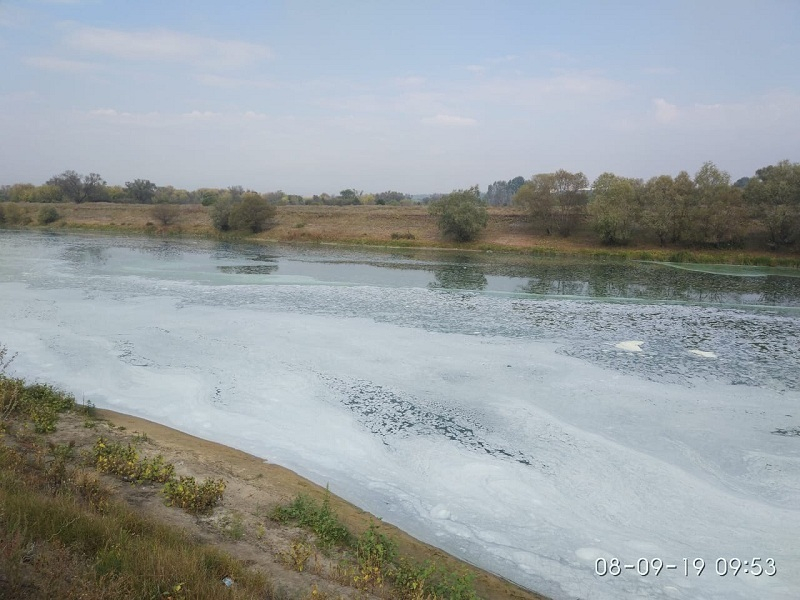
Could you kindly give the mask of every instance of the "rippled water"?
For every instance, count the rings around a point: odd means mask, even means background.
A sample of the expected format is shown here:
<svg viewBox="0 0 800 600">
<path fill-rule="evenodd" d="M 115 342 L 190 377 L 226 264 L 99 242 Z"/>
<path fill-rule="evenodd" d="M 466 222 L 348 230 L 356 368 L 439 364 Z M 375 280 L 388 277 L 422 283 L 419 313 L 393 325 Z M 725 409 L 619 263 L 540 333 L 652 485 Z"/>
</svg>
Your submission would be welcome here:
<svg viewBox="0 0 800 600">
<path fill-rule="evenodd" d="M 428 541 L 525 585 L 560 598 L 794 598 L 799 587 L 797 533 L 800 529 L 800 379 L 800 280 L 797 270 L 603 261 L 409 250 L 390 252 L 315 246 L 252 246 L 139 238 L 0 232 L 0 341 L 21 354 L 15 365 L 25 375 L 57 383 L 103 406 L 144 416 L 289 466 Z M 712 565 L 717 556 L 774 556 L 782 569 L 774 577 L 597 576 L 594 569 L 598 556 L 635 560 L 641 555 L 673 562 L 698 555 Z"/>
</svg>

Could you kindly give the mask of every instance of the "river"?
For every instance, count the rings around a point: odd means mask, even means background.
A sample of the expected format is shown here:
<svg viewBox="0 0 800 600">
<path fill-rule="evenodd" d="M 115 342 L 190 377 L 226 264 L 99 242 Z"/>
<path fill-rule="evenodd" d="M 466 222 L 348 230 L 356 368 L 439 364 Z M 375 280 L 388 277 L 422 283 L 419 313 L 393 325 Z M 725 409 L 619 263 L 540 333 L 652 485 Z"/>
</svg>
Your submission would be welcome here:
<svg viewBox="0 0 800 600">
<path fill-rule="evenodd" d="M 800 597 L 800 272 L 787 269 L 691 265 L 446 251 L 357 249 L 332 246 L 246 245 L 139 237 L 0 231 L 0 342 L 18 355 L 13 372 L 72 391 L 78 399 L 145 418 L 243 450 L 288 467 L 427 542 L 553 598 L 599 600 L 625 598 L 787 599 Z M 732 558 L 747 562 L 734 576 Z M 698 576 L 694 559 L 702 559 L 706 567 Z"/>
</svg>

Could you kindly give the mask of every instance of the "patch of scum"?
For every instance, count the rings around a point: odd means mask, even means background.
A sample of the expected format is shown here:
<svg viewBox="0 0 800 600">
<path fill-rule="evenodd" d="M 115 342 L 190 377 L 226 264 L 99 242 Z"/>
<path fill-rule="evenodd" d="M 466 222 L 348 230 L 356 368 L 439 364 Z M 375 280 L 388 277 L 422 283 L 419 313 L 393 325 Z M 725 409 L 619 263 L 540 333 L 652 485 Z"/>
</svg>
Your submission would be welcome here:
<svg viewBox="0 0 800 600">
<path fill-rule="evenodd" d="M 46 288 L 79 287 L 88 297 L 102 291 L 119 298 L 147 295 L 177 298 L 179 306 L 208 305 L 254 308 L 269 311 L 344 317 L 358 317 L 428 331 L 539 340 L 558 339 L 562 346 L 559 352 L 616 371 L 638 375 L 649 380 L 691 386 L 698 380 L 711 380 L 726 384 L 760 386 L 779 391 L 800 390 L 800 369 L 796 369 L 800 346 L 800 318 L 775 311 L 672 304 L 613 303 L 571 299 L 524 298 L 448 290 L 365 286 L 243 285 L 234 286 L 210 285 L 133 276 L 113 278 L 102 274 L 87 274 L 81 267 L 65 268 L 63 261 L 55 268 L 22 275 L 30 286 Z M 92 248 L 66 251 L 67 264 L 76 252 L 80 254 L 79 261 L 103 262 L 103 254 Z M 626 340 L 643 340 L 642 352 L 632 353 L 615 349 L 613 345 Z M 717 355 L 710 360 L 689 352 L 694 349 Z"/>
<path fill-rule="evenodd" d="M 385 445 L 390 445 L 390 438 L 394 436 L 440 436 L 474 451 L 482 452 L 497 458 L 510 459 L 527 466 L 532 466 L 544 472 L 550 471 L 547 465 L 521 451 L 492 444 L 486 438 L 487 431 L 478 421 L 455 410 L 434 404 L 429 409 L 422 405 L 419 399 L 365 380 L 355 380 L 348 382 L 328 374 L 317 373 L 317 377 L 328 385 L 328 389 L 334 390 L 340 403 L 353 412 L 361 424 L 373 434 L 379 436 Z"/>
</svg>

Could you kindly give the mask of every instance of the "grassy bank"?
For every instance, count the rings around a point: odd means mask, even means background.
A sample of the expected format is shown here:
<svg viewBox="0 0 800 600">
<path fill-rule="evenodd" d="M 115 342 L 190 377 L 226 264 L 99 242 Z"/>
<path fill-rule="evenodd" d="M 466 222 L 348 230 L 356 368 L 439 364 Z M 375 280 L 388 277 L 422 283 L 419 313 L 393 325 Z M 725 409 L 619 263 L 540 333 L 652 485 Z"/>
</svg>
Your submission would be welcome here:
<svg viewBox="0 0 800 600">
<path fill-rule="evenodd" d="M 267 231 L 242 239 L 255 242 L 263 241 L 330 243 L 392 247 L 455 248 L 464 250 L 524 253 L 534 255 L 562 255 L 673 262 L 800 267 L 800 250 L 771 252 L 764 249 L 763 236 L 756 231 L 742 249 L 694 249 L 677 246 L 660 247 L 655 241 L 640 241 L 624 247 L 603 246 L 593 232 L 585 226 L 567 238 L 544 235 L 529 226 L 525 212 L 515 208 L 489 208 L 489 224 L 476 242 L 461 244 L 442 239 L 434 221 L 424 206 L 279 206 L 275 221 Z M 37 216 L 43 205 L 31 204 L 17 204 L 21 226 L 53 229 L 132 233 L 166 236 L 199 236 L 215 238 L 220 236 L 213 228 L 206 207 L 195 205 L 182 205 L 174 224 L 164 225 L 155 217 L 152 205 L 93 203 L 55 205 L 60 219 L 46 226 L 37 225 Z"/>
<path fill-rule="evenodd" d="M 143 420 L 77 404 L 73 397 L 48 385 L 33 384 L 2 374 L 6 356 L 0 347 L 0 597 L 9 599 L 82 598 L 88 600 L 126 598 L 192 598 L 331 599 L 354 598 L 475 600 L 479 598 L 535 600 L 541 597 L 464 563 L 380 521 L 294 473 L 256 457 Z"/>
</svg>

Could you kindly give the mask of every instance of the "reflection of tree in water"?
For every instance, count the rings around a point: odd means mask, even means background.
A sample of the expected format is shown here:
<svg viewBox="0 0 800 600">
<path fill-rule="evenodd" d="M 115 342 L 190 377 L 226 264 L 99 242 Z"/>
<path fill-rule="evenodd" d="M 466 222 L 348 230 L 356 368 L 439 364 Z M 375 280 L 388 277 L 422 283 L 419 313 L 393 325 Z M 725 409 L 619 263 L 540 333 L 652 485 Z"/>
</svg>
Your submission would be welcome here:
<svg viewBox="0 0 800 600">
<path fill-rule="evenodd" d="M 76 244 L 66 248 L 63 253 L 64 260 L 75 265 L 90 264 L 96 265 L 105 264 L 108 259 L 106 248 L 97 245 L 83 244 Z"/>
<path fill-rule="evenodd" d="M 598 263 L 579 264 L 546 264 L 532 265 L 526 274 L 530 281 L 519 288 L 520 292 L 542 295 L 580 296 L 604 298 L 621 298 L 739 304 L 797 305 L 800 294 L 800 278 L 776 277 L 745 277 L 704 273 L 640 263 Z"/>
<path fill-rule="evenodd" d="M 159 260 L 173 260 L 182 256 L 183 250 L 179 245 L 168 241 L 158 243 L 148 244 L 137 248 L 139 251 L 152 256 Z"/>
<path fill-rule="evenodd" d="M 429 284 L 428 287 L 432 289 L 448 289 L 481 290 L 485 289 L 488 283 L 481 265 L 477 264 L 471 264 L 472 258 L 466 257 L 459 257 L 458 262 L 436 265 L 432 269 L 436 281 Z"/>
<path fill-rule="evenodd" d="M 262 264 L 260 265 L 239 265 L 217 266 L 218 270 L 224 273 L 237 274 L 257 274 L 264 275 L 272 273 L 279 268 L 277 264 Z"/>
</svg>

